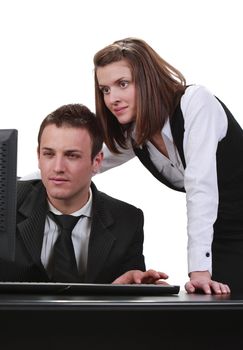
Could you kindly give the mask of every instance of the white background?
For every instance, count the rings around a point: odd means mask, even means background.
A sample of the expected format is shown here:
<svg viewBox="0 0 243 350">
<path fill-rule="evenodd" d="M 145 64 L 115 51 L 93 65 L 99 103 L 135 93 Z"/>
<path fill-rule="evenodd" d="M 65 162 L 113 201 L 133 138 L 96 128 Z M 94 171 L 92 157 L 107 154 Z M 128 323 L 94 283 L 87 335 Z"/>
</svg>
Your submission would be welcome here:
<svg viewBox="0 0 243 350">
<path fill-rule="evenodd" d="M 0 128 L 17 128 L 19 133 L 18 150 L 18 175 L 22 176 L 37 170 L 36 152 L 38 127 L 43 118 L 59 106 L 69 103 L 84 103 L 94 112 L 93 56 L 96 51 L 116 40 L 129 36 L 140 37 L 149 43 L 159 54 L 182 72 L 190 83 L 203 84 L 222 100 L 228 107 L 243 126 L 243 113 L 241 103 L 243 90 L 242 85 L 242 64 L 243 60 L 242 47 L 243 26 L 241 4 L 241 0 L 152 0 L 148 1 L 126 0 L 119 1 L 113 0 L 0 0 Z M 138 206 L 145 212 L 145 239 L 144 250 L 147 266 L 166 272 L 170 275 L 169 282 L 183 286 L 187 279 L 186 246 L 186 205 L 184 195 L 168 189 L 153 178 L 138 160 L 134 159 L 126 164 L 95 177 L 94 181 L 99 189 Z"/>
</svg>

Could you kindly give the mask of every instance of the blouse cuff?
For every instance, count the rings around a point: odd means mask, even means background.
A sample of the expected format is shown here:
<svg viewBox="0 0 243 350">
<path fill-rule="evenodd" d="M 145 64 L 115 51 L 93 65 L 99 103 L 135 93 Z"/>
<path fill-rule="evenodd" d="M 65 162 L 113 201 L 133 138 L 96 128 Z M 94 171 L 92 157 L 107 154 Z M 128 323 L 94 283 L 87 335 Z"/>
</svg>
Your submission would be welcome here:
<svg viewBox="0 0 243 350">
<path fill-rule="evenodd" d="M 188 251 L 188 273 L 195 271 L 209 271 L 211 275 L 212 273 L 212 253 L 211 248 L 207 247 L 202 248 L 204 249 L 194 249 L 190 251 Z"/>
</svg>

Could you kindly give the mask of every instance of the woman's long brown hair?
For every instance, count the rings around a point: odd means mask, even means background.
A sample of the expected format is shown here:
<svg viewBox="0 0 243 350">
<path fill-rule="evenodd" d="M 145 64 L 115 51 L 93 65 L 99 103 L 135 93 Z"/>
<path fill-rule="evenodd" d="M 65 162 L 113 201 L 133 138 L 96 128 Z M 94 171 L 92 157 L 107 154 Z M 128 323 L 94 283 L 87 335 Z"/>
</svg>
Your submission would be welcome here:
<svg viewBox="0 0 243 350">
<path fill-rule="evenodd" d="M 103 93 L 100 91 L 96 73 L 97 68 L 106 66 L 108 64 L 122 60 L 126 60 L 131 69 L 132 77 L 135 85 L 136 93 L 136 129 L 135 142 L 138 146 L 143 144 L 148 140 L 157 132 L 162 129 L 166 121 L 173 113 L 178 103 L 181 96 L 184 92 L 186 87 L 186 81 L 183 75 L 176 69 L 159 56 L 145 41 L 135 38 L 127 38 L 122 40 L 116 41 L 96 53 L 94 57 L 95 75 L 95 87 L 96 115 L 100 120 L 104 133 L 105 142 L 111 152 L 119 153 L 117 145 L 125 149 L 127 137 L 131 128 L 131 124 L 126 126 L 121 125 L 105 105 Z"/>
</svg>

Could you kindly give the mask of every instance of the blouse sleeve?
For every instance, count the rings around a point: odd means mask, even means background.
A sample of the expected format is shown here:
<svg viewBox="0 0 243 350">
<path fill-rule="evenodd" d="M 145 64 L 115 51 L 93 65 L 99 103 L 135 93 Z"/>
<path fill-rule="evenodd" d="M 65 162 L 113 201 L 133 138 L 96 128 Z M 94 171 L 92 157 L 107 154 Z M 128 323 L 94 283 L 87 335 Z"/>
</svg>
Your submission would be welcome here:
<svg viewBox="0 0 243 350">
<path fill-rule="evenodd" d="M 124 163 L 135 157 L 135 154 L 132 147 L 131 142 L 128 142 L 128 149 L 123 149 L 118 147 L 118 149 L 122 153 L 118 154 L 112 153 L 107 147 L 104 143 L 103 147 L 103 151 L 104 157 L 100 170 L 100 172 L 104 172 L 105 171 L 123 164 Z"/>
<path fill-rule="evenodd" d="M 216 154 L 218 143 L 226 134 L 227 130 L 227 117 L 222 107 L 216 98 L 207 90 L 201 86 L 192 86 L 187 89 L 185 96 L 181 99 L 181 107 L 185 122 L 184 145 L 183 143 L 186 165 L 184 183 L 186 192 L 187 210 L 188 253 L 188 272 L 197 271 L 203 271 L 208 270 L 211 274 L 212 270 L 211 246 L 213 238 L 213 226 L 217 216 L 219 196 L 218 190 L 217 173 Z"/>
</svg>

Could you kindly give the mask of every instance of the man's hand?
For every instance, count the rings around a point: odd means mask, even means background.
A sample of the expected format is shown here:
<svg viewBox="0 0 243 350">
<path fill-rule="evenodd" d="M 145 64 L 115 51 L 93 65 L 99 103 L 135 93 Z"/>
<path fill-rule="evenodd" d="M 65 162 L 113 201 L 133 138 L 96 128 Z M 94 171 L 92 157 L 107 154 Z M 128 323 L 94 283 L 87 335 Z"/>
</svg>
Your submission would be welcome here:
<svg viewBox="0 0 243 350">
<path fill-rule="evenodd" d="M 164 281 L 161 281 L 161 279 L 167 279 L 168 275 L 162 272 L 158 272 L 154 270 L 150 269 L 150 270 L 144 272 L 139 270 L 131 270 L 125 273 L 112 282 L 114 284 L 165 284 L 167 285 L 168 283 Z"/>
<path fill-rule="evenodd" d="M 207 271 L 196 271 L 190 273 L 190 281 L 185 284 L 185 288 L 186 290 L 189 294 L 197 292 L 202 292 L 206 294 L 226 294 L 230 293 L 230 289 L 228 285 L 211 280 L 211 276 L 209 272 Z"/>
</svg>

